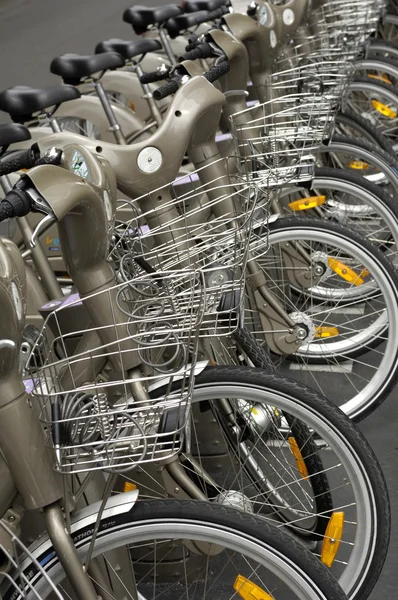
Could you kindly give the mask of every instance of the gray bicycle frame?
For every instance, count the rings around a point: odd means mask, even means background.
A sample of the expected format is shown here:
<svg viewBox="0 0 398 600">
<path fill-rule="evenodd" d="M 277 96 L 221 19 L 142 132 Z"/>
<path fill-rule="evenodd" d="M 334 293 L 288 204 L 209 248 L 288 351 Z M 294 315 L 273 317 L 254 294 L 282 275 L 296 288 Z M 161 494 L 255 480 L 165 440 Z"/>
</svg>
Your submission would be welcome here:
<svg viewBox="0 0 398 600">
<path fill-rule="evenodd" d="M 66 527 L 60 503 L 65 493 L 62 477 L 53 470 L 55 454 L 48 446 L 32 400 L 25 390 L 19 368 L 19 349 L 25 322 L 26 302 L 26 285 L 25 266 L 19 251 L 11 241 L 2 239 L 0 243 L 0 303 L 3 311 L 0 327 L 1 350 L 0 379 L 0 469 L 3 475 L 0 505 L 11 522 L 25 510 L 42 509 L 48 533 L 77 597 L 81 600 L 97 600 L 97 593 L 89 578 L 84 571 Z M 51 207 L 59 222 L 60 233 L 68 266 L 78 279 L 81 290 L 100 284 L 104 288 L 115 282 L 106 259 L 106 240 L 109 228 L 103 204 L 103 192 L 106 188 L 112 195 L 115 210 L 115 184 L 110 167 L 101 159 L 101 164 L 84 148 L 79 148 L 90 168 L 94 183 L 85 182 L 66 170 L 52 167 L 38 167 L 31 172 L 31 178 L 37 180 L 39 185 L 53 185 L 55 176 L 59 184 L 51 195 Z M 81 248 L 75 248 L 71 233 L 76 222 L 83 223 L 99 236 L 95 247 L 86 244 L 85 255 L 80 254 Z M 65 149 L 65 161 L 69 160 L 76 147 Z M 23 509 L 16 498 L 17 491 L 23 501 Z M 102 307 L 102 316 L 106 320 L 106 310 Z M 117 308 L 113 315 L 117 317 Z M 97 309 L 94 302 L 93 311 Z"/>
</svg>

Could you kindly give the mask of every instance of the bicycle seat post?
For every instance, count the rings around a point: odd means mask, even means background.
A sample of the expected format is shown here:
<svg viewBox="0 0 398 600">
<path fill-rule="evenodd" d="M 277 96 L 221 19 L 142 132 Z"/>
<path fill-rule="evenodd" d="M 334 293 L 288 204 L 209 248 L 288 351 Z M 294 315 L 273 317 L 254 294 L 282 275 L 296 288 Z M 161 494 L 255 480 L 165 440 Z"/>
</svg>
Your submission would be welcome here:
<svg viewBox="0 0 398 600">
<path fill-rule="evenodd" d="M 93 83 L 95 90 L 103 108 L 110 126 L 109 129 L 113 134 L 118 145 L 124 145 L 127 143 L 125 138 L 112 107 L 109 98 L 106 93 L 100 80 L 100 78 L 93 79 Z"/>
<path fill-rule="evenodd" d="M 177 65 L 177 61 L 172 48 L 168 35 L 165 29 L 164 28 L 160 26 L 158 29 L 159 37 L 163 47 L 165 51 L 171 66 L 175 66 Z"/>
</svg>

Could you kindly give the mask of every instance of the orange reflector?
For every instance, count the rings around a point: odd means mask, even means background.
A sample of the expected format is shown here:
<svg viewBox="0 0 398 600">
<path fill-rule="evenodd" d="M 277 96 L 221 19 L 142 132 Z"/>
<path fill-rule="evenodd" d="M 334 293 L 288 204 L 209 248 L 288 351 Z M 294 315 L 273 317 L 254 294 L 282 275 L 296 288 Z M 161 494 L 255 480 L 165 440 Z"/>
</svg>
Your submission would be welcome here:
<svg viewBox="0 0 398 600">
<path fill-rule="evenodd" d="M 136 108 L 135 110 L 135 105 L 133 101 L 130 101 L 129 105 L 131 110 L 135 112 Z"/>
<path fill-rule="evenodd" d="M 292 202 L 288 205 L 291 210 L 296 211 L 306 210 L 314 208 L 325 203 L 327 197 L 323 195 L 321 196 L 317 196 L 302 198 L 298 200 Z"/>
<path fill-rule="evenodd" d="M 321 560 L 327 567 L 331 567 L 336 557 L 342 537 L 344 526 L 344 522 L 345 512 L 334 512 L 331 516 L 327 526 L 321 552 Z"/>
<path fill-rule="evenodd" d="M 339 331 L 337 327 L 317 326 L 315 332 L 315 338 L 327 338 L 337 336 L 339 335 Z"/>
<path fill-rule="evenodd" d="M 368 77 L 371 78 L 382 81 L 388 84 L 390 84 L 392 83 L 390 79 L 388 78 L 387 74 L 383 73 L 385 74 L 381 75 L 368 74 Z"/>
<path fill-rule="evenodd" d="M 294 457 L 299 471 L 301 475 L 304 479 L 308 479 L 309 476 L 308 471 L 300 450 L 298 446 L 297 442 L 294 437 L 289 437 L 288 439 L 291 451 Z"/>
<path fill-rule="evenodd" d="M 394 119 L 397 115 L 397 112 L 393 110 L 386 105 L 374 99 L 371 102 L 372 107 L 384 116 L 390 119 Z"/>
<path fill-rule="evenodd" d="M 337 274 L 343 279 L 348 282 L 354 284 L 352 285 L 358 286 L 362 285 L 365 281 L 356 273 L 350 268 L 339 261 L 332 258 L 328 258 L 328 266 Z"/>
<path fill-rule="evenodd" d="M 127 482 L 127 480 L 124 484 L 123 488 L 123 492 L 128 492 L 136 490 L 137 488 L 136 484 L 135 484 L 131 482 Z"/>
<path fill-rule="evenodd" d="M 357 160 L 355 160 L 350 163 L 349 164 L 349 168 L 359 170 L 365 170 L 369 168 L 369 164 L 363 161 Z"/>
<path fill-rule="evenodd" d="M 233 588 L 243 600 L 273 600 L 275 599 L 257 585 L 252 582 L 248 579 L 241 575 L 238 575 L 234 583 Z"/>
<path fill-rule="evenodd" d="M 370 273 L 366 268 L 361 271 L 360 276 L 362 278 L 366 277 L 370 275 Z"/>
</svg>

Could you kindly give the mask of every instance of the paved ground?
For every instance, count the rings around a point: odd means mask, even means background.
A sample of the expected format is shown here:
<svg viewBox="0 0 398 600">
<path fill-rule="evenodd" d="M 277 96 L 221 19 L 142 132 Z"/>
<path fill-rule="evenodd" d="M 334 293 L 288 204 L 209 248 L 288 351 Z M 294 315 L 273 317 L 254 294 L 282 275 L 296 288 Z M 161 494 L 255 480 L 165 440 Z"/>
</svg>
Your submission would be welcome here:
<svg viewBox="0 0 398 600">
<path fill-rule="evenodd" d="M 127 39 L 132 33 L 131 28 L 121 20 L 122 11 L 128 6 L 128 0 L 68 0 L 64 2 L 51 0 L 0 0 L 0 43 L 2 59 L 0 65 L 0 89 L 15 85 L 28 85 L 45 86 L 57 82 L 57 78 L 49 73 L 48 66 L 52 58 L 65 52 L 92 53 L 97 42 L 110 37 L 119 37 Z M 382 575 L 370 599 L 397 598 L 398 574 L 396 558 L 398 551 L 398 421 L 397 413 L 398 405 L 395 391 L 386 403 L 362 424 L 362 428 L 378 456 L 388 483 L 391 497 L 393 520 L 393 533 L 389 556 Z M 166 2 L 160 0 L 150 0 L 150 5 L 160 5 Z M 0 120 L 7 120 L 5 116 L 0 116 Z"/>
</svg>

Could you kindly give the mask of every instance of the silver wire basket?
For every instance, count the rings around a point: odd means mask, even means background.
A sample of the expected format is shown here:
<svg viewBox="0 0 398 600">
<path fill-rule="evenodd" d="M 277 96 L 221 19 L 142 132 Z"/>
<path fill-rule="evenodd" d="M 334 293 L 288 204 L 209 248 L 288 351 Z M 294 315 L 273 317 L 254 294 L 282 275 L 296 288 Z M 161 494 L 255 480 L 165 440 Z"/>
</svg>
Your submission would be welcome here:
<svg viewBox="0 0 398 600">
<path fill-rule="evenodd" d="M 311 43 L 316 44 L 317 48 L 332 49 L 338 50 L 344 56 L 354 58 L 368 38 L 376 29 L 383 10 L 382 4 L 373 0 L 354 0 L 348 3 L 343 0 L 329 0 L 316 10 L 311 13 L 309 21 L 309 27 L 312 35 Z"/>
<path fill-rule="evenodd" d="M 333 122 L 333 101 L 325 94 L 317 95 L 310 91 L 303 91 L 297 94 L 278 95 L 276 99 L 252 107 L 231 116 L 231 130 L 243 175 L 247 177 L 248 181 L 263 190 L 275 188 L 287 183 L 302 183 L 313 179 L 317 152 L 324 141 L 329 137 Z"/>
<path fill-rule="evenodd" d="M 57 470 L 66 473 L 100 470 L 122 473 L 135 468 L 138 464 L 172 456 L 182 448 L 197 359 L 198 339 L 206 298 L 206 287 L 203 274 L 199 269 L 181 272 L 159 271 L 155 274 L 138 275 L 109 289 L 82 299 L 75 296 L 66 300 L 49 315 L 30 357 L 29 366 L 33 379 L 25 385 L 37 400 L 49 443 L 55 450 Z M 101 326 L 92 324 L 97 310 L 101 313 Z"/>
<path fill-rule="evenodd" d="M 242 308 L 245 269 L 253 214 L 257 196 L 255 187 L 249 184 L 246 178 L 237 175 L 236 157 L 219 159 L 200 169 L 180 177 L 173 182 L 137 199 L 130 204 L 135 216 L 130 221 L 117 224 L 115 228 L 114 245 L 109 257 L 120 281 L 131 279 L 143 270 L 154 272 L 170 269 L 183 272 L 187 269 L 200 269 L 205 281 L 206 294 L 200 333 L 202 337 L 217 336 L 229 336 L 237 329 Z M 264 201 L 263 215 L 268 202 Z"/>
<path fill-rule="evenodd" d="M 8 600 L 21 600 L 25 599 L 34 600 L 42 600 L 43 596 L 41 596 L 35 588 L 35 580 L 39 577 L 45 579 L 49 589 L 51 590 L 51 598 L 61 600 L 65 598 L 55 586 L 40 564 L 33 556 L 28 549 L 11 529 L 4 523 L 0 520 L 0 553 L 2 558 L 0 572 L 0 598 Z"/>
</svg>

